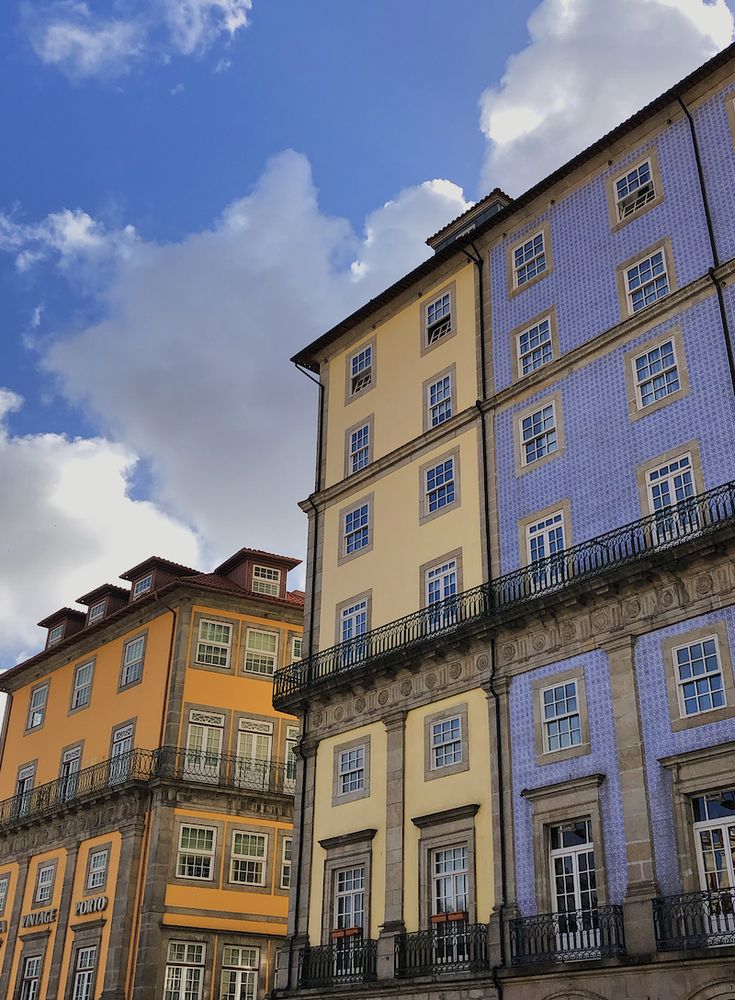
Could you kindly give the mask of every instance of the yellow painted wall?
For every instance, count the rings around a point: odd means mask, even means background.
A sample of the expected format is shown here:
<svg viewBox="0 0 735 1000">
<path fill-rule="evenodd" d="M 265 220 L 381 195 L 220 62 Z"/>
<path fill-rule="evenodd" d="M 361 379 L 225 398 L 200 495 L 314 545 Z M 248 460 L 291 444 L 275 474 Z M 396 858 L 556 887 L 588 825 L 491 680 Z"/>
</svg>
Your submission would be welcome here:
<svg viewBox="0 0 735 1000">
<path fill-rule="evenodd" d="M 424 381 L 455 363 L 457 374 L 457 412 L 471 406 L 478 397 L 474 295 L 474 267 L 468 262 L 453 276 L 424 290 L 422 296 L 393 315 L 374 330 L 368 330 L 363 338 L 330 359 L 328 367 L 329 391 L 326 437 L 326 486 L 332 485 L 344 478 L 345 431 L 370 414 L 375 413 L 373 452 L 374 460 L 386 454 L 422 433 L 422 386 Z M 422 356 L 421 351 L 422 306 L 452 281 L 456 283 L 455 302 L 457 333 Z M 372 336 L 376 336 L 376 383 L 374 388 L 345 406 L 345 373 L 348 359 Z"/>
<path fill-rule="evenodd" d="M 478 922 L 488 922 L 494 901 L 490 763 L 491 755 L 487 701 L 483 690 L 477 689 L 409 711 L 406 721 L 405 744 L 406 766 L 405 772 L 404 893 L 405 905 L 404 918 L 408 932 L 419 929 L 419 829 L 412 823 L 412 818 L 477 802 L 480 806 L 475 818 L 476 872 L 476 918 Z M 424 781 L 424 721 L 427 716 L 461 704 L 468 704 L 469 754 L 470 766 L 468 770 L 428 781 Z"/>
<path fill-rule="evenodd" d="M 4 911 L 0 916 L 0 920 L 6 921 L 6 925 L 10 927 L 10 920 L 18 887 L 18 879 L 19 867 L 17 863 L 0 864 L 0 878 L 9 873 L 10 878 Z M 4 961 L 8 940 L 8 932 L 3 932 L 0 936 L 0 969 Z"/>
<path fill-rule="evenodd" d="M 58 909 L 60 905 L 67 858 L 66 850 L 60 848 L 35 855 L 29 866 L 27 879 L 21 906 L 21 916 L 33 912 L 32 903 L 35 891 L 38 867 L 45 862 L 56 859 L 57 864 L 52 896 L 49 902 L 44 904 L 36 909 Z M 64 933 L 65 928 L 60 928 L 57 920 L 51 923 L 25 928 L 19 927 L 16 940 L 14 957 L 11 969 L 11 983 L 16 983 L 17 979 L 24 937 L 46 929 L 50 930 L 46 948 L 46 957 L 43 965 L 39 995 L 42 997 L 46 995 L 51 966 L 51 958 L 57 934 Z"/>
<path fill-rule="evenodd" d="M 481 518 L 477 428 L 473 425 L 436 448 L 422 453 L 414 461 L 402 465 L 389 474 L 348 497 L 342 497 L 326 510 L 324 520 L 323 555 L 319 646 L 325 648 L 336 640 L 336 608 L 338 604 L 372 588 L 372 628 L 413 612 L 424 604 L 420 591 L 420 566 L 458 548 L 462 549 L 463 577 L 461 587 L 465 590 L 482 583 Z M 459 452 L 461 504 L 420 525 L 420 468 L 457 447 Z M 340 510 L 374 493 L 372 530 L 373 549 L 339 566 L 340 528 Z"/>
<path fill-rule="evenodd" d="M 317 752 L 316 765 L 315 806 L 309 918 L 309 939 L 314 946 L 321 943 L 324 868 L 327 853 L 319 845 L 320 840 L 374 827 L 377 831 L 372 843 L 372 883 L 370 887 L 370 937 L 377 938 L 384 915 L 385 883 L 385 836 L 387 773 L 387 738 L 385 728 L 380 722 L 320 741 Z M 332 807 L 333 754 L 335 746 L 369 734 L 371 739 L 370 760 L 370 796 Z"/>
</svg>

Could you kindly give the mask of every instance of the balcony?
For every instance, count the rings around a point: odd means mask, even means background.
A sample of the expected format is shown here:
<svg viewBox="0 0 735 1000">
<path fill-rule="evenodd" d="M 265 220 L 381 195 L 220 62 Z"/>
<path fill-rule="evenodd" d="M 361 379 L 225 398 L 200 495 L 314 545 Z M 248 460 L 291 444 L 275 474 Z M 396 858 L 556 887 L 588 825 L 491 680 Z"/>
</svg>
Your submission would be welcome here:
<svg viewBox="0 0 735 1000">
<path fill-rule="evenodd" d="M 377 943 L 374 939 L 365 939 L 361 936 L 338 938 L 328 946 L 307 947 L 302 950 L 299 957 L 299 988 L 320 988 L 376 981 Z"/>
<path fill-rule="evenodd" d="M 653 917 L 658 951 L 674 951 L 709 948 L 735 944 L 735 887 L 669 896 L 653 900 Z"/>
<path fill-rule="evenodd" d="M 169 780 L 195 784 L 208 784 L 247 792 L 293 795 L 295 782 L 286 764 L 222 754 L 208 754 L 175 747 L 161 747 L 155 750 L 135 749 L 41 785 L 19 795 L 0 801 L 0 831 L 61 811 L 101 794 L 114 792 L 133 783 L 147 783 L 155 779 Z"/>
<path fill-rule="evenodd" d="M 469 924 L 463 921 L 448 921 L 443 924 L 438 924 L 428 930 L 399 935 L 395 941 L 395 977 L 400 978 L 427 976 L 435 977 L 442 974 L 483 972 L 489 969 L 488 952 L 488 927 L 481 924 Z"/>
<path fill-rule="evenodd" d="M 545 914 L 510 920 L 511 964 L 516 967 L 620 957 L 625 954 L 624 932 L 622 906 L 601 906 L 594 909 Z"/>
<path fill-rule="evenodd" d="M 334 679 L 360 674 L 369 666 L 390 662 L 409 652 L 429 647 L 439 639 L 467 633 L 474 627 L 492 624 L 543 597 L 565 591 L 573 585 L 603 577 L 618 569 L 670 551 L 688 541 L 712 534 L 726 526 L 735 526 L 735 485 L 733 481 L 539 561 L 370 631 L 365 634 L 317 652 L 275 673 L 273 703 L 280 710 L 298 701 L 303 692 Z"/>
</svg>

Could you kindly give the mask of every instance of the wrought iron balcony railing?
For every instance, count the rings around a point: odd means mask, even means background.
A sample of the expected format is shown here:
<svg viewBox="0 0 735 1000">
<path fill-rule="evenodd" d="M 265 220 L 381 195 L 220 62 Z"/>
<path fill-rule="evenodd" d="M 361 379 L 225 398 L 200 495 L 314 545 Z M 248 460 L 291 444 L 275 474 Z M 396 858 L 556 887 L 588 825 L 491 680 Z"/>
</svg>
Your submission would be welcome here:
<svg viewBox="0 0 735 1000">
<path fill-rule="evenodd" d="M 652 900 L 657 947 L 658 951 L 674 951 L 705 948 L 727 945 L 735 945 L 735 888 L 728 888 L 675 895 Z"/>
<path fill-rule="evenodd" d="M 481 972 L 489 969 L 488 952 L 488 927 L 482 924 L 470 924 L 464 921 L 446 921 L 427 930 L 399 935 L 395 941 L 395 976 L 399 978 L 422 976 L 433 976 L 444 973 Z"/>
<path fill-rule="evenodd" d="M 633 522 L 504 575 L 492 581 L 451 597 L 346 641 L 317 652 L 276 672 L 274 679 L 274 705 L 284 705 L 293 696 L 328 678 L 358 673 L 371 663 L 379 662 L 462 631 L 471 624 L 494 620 L 506 612 L 546 595 L 562 591 L 573 584 L 597 578 L 618 568 L 671 549 L 690 539 L 709 534 L 728 524 L 735 524 L 735 480 Z"/>
<path fill-rule="evenodd" d="M 511 920 L 509 924 L 512 966 L 522 966 L 617 957 L 625 954 L 624 930 L 622 906 L 600 906 L 592 909 L 539 915 Z"/>
<path fill-rule="evenodd" d="M 0 802 L 0 829 L 47 815 L 105 791 L 112 791 L 129 782 L 148 782 L 155 778 L 194 783 L 203 783 L 243 790 L 292 795 L 295 789 L 295 779 L 291 765 L 223 754 L 208 754 L 175 747 L 162 747 L 155 750 L 134 749 L 36 787 Z"/>
<path fill-rule="evenodd" d="M 304 948 L 299 955 L 299 988 L 328 987 L 343 984 L 371 982 L 376 980 L 377 950 L 377 942 L 372 939 L 366 939 L 359 935 L 337 938 L 330 945 Z"/>
</svg>

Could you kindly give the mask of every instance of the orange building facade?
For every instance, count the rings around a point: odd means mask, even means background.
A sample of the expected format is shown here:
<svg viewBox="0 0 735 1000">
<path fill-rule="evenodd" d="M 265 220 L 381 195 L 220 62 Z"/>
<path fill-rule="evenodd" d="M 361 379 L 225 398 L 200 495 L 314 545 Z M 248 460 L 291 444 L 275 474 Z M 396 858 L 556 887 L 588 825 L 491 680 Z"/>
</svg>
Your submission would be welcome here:
<svg viewBox="0 0 735 1000">
<path fill-rule="evenodd" d="M 47 629 L 46 649 L 0 676 L 0 689 L 8 693 L 0 762 L 0 996 L 28 1000 L 208 1000 L 212 997 L 258 1000 L 270 989 L 277 952 L 287 926 L 297 722 L 272 708 L 272 673 L 300 653 L 304 594 L 287 590 L 287 576 L 298 560 L 244 548 L 208 574 L 154 557 L 121 575 L 131 586 L 105 585 L 79 599 L 87 612 L 65 608 L 38 623 Z"/>
</svg>

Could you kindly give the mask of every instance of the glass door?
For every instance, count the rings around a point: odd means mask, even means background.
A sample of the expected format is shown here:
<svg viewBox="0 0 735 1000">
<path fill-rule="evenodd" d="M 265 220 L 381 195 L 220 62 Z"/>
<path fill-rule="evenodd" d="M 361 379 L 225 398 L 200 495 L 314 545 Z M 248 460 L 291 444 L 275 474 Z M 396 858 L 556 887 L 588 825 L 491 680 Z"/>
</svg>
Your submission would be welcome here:
<svg viewBox="0 0 735 1000">
<path fill-rule="evenodd" d="M 75 797 L 77 793 L 79 784 L 79 774 L 81 759 L 81 747 L 76 747 L 65 751 L 62 757 L 61 770 L 59 782 L 59 796 L 61 800 L 66 801 Z"/>
<path fill-rule="evenodd" d="M 555 924 L 556 948 L 559 953 L 584 951 L 587 955 L 600 947 L 599 920 L 597 905 L 596 874 L 591 822 L 588 818 L 550 828 L 550 861 L 552 897 L 556 916 Z"/>
<path fill-rule="evenodd" d="M 700 526 L 696 506 L 692 501 L 695 494 L 692 470 L 691 456 L 686 454 L 657 469 L 650 470 L 647 475 L 648 490 L 651 513 L 656 515 L 654 534 L 654 541 L 659 545 L 693 533 Z"/>
<path fill-rule="evenodd" d="M 215 783 L 219 782 L 223 737 L 223 728 L 218 725 L 190 722 L 188 729 L 185 762 L 185 776 L 191 780 L 204 782 Z"/>
<path fill-rule="evenodd" d="M 700 883 L 707 894 L 704 904 L 705 933 L 714 936 L 735 934 L 735 790 L 730 790 L 717 795 L 696 797 L 693 801 L 694 829 L 697 847 Z"/>
<path fill-rule="evenodd" d="M 433 962 L 438 965 L 457 965 L 468 960 L 467 922 L 468 918 L 468 850 L 466 844 L 435 851 L 432 856 L 433 876 L 432 909 L 432 924 L 435 934 L 433 953 Z"/>
<path fill-rule="evenodd" d="M 109 779 L 112 785 L 126 780 L 129 776 L 131 769 L 133 746 L 133 735 L 134 729 L 132 725 L 127 725 L 114 731 L 112 740 Z"/>
<path fill-rule="evenodd" d="M 431 631 L 442 629 L 456 623 L 457 619 L 457 607 L 456 603 L 457 587 L 457 562 L 453 559 L 430 569 L 426 573 L 426 602 L 429 609 L 429 627 Z"/>
<path fill-rule="evenodd" d="M 363 970 L 363 959 L 362 940 L 364 919 L 365 889 L 365 870 L 363 866 L 335 871 L 333 926 L 332 936 L 333 944 L 332 971 L 335 979 L 350 979 L 360 976 Z"/>
<path fill-rule="evenodd" d="M 240 720 L 240 729 L 237 742 L 237 783 L 242 787 L 261 790 L 268 790 L 270 777 L 270 765 L 272 749 L 272 724 L 257 720 Z"/>
</svg>

